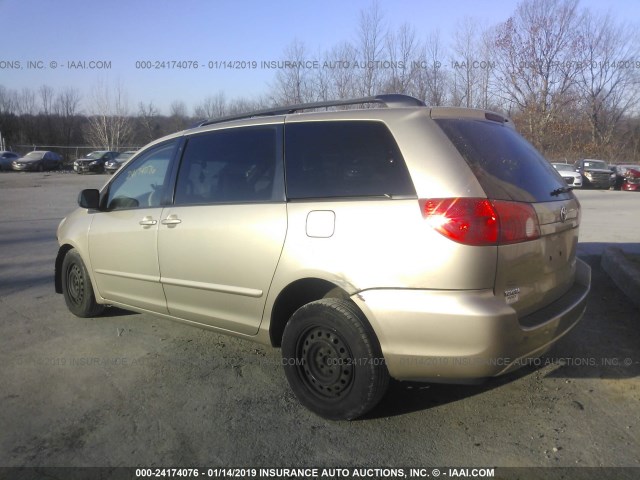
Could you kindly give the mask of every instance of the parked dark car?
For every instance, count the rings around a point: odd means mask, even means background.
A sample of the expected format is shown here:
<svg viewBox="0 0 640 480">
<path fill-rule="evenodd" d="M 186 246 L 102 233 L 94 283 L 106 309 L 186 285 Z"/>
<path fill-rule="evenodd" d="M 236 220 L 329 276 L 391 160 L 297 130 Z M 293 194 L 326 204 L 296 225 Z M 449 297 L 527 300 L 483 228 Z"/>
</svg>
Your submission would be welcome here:
<svg viewBox="0 0 640 480">
<path fill-rule="evenodd" d="M 613 178 L 612 186 L 616 190 L 640 191 L 640 165 L 626 164 L 616 165 L 612 166 Z"/>
<path fill-rule="evenodd" d="M 12 171 L 12 162 L 20 157 L 19 155 L 13 152 L 7 151 L 0 151 L 0 171 Z"/>
<path fill-rule="evenodd" d="M 583 184 L 583 188 L 610 189 L 610 184 L 611 171 L 608 167 L 606 162 L 602 160 L 590 159 L 581 159 L 574 164 L 576 171 L 582 175 Z"/>
<path fill-rule="evenodd" d="M 132 157 L 137 151 L 127 151 L 121 153 L 116 157 L 112 159 L 105 162 L 105 171 L 110 174 L 114 173 Z"/>
<path fill-rule="evenodd" d="M 103 173 L 105 172 L 105 163 L 117 157 L 120 152 L 114 151 L 94 151 L 75 161 L 73 167 L 75 172 L 79 174 L 88 172 Z"/>
<path fill-rule="evenodd" d="M 12 162 L 12 169 L 16 171 L 40 171 L 58 169 L 62 168 L 62 157 L 57 153 L 49 151 L 32 151 L 22 157 L 17 159 Z"/>
</svg>

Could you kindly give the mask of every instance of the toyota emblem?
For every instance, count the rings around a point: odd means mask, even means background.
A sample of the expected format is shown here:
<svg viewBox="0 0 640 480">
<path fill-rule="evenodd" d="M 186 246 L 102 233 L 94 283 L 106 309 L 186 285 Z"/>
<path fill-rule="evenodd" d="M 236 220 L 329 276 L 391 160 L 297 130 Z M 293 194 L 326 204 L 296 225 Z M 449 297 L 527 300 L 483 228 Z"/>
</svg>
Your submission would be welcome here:
<svg viewBox="0 0 640 480">
<path fill-rule="evenodd" d="M 560 219 L 563 224 L 566 221 L 567 217 L 567 210 L 565 206 L 563 206 L 560 211 Z"/>
</svg>

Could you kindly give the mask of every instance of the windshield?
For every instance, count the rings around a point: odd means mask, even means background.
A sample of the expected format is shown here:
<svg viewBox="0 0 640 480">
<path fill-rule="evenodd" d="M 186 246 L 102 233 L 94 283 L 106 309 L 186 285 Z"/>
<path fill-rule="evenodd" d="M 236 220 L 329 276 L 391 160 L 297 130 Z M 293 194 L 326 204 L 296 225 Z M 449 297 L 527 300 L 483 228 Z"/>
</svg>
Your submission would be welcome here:
<svg viewBox="0 0 640 480">
<path fill-rule="evenodd" d="M 92 152 L 88 154 L 87 154 L 85 158 L 94 159 L 99 159 L 103 156 L 105 152 L 99 151 L 95 151 L 97 152 Z"/>
<path fill-rule="evenodd" d="M 23 158 L 30 159 L 40 159 L 44 156 L 44 152 L 30 152 Z"/>
<path fill-rule="evenodd" d="M 587 160 L 589 161 L 584 161 L 584 167 L 586 168 L 603 169 L 607 169 L 607 165 L 604 161 L 594 160 Z"/>
<path fill-rule="evenodd" d="M 572 165 L 564 164 L 553 164 L 553 165 L 557 170 L 562 171 L 575 171 L 574 167 Z"/>
</svg>

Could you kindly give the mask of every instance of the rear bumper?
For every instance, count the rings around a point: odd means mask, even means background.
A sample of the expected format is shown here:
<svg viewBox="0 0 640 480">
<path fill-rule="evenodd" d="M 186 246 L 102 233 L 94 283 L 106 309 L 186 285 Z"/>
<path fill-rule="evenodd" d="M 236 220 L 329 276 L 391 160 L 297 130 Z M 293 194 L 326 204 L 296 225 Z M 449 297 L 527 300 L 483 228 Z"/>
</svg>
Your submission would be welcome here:
<svg viewBox="0 0 640 480">
<path fill-rule="evenodd" d="M 397 289 L 381 289 L 367 290 L 356 295 L 352 298 L 369 320 L 379 339 L 388 369 L 392 377 L 402 380 L 463 383 L 503 374 L 519 368 L 545 352 L 580 320 L 585 310 L 591 279 L 590 267 L 577 258 L 575 284 L 564 296 L 546 307 L 524 318 L 519 318 L 514 310 L 490 290 L 470 291 L 444 291 Z"/>
</svg>

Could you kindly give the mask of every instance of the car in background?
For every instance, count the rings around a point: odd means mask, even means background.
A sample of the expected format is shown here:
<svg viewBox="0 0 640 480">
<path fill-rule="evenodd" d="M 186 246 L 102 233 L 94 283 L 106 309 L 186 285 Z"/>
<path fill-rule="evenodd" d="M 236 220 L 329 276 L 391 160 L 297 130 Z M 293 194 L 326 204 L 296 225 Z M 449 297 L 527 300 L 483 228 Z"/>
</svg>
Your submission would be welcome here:
<svg viewBox="0 0 640 480">
<path fill-rule="evenodd" d="M 573 165 L 562 163 L 552 163 L 552 166 L 558 171 L 565 181 L 567 185 L 573 188 L 582 188 L 582 175 L 576 171 Z"/>
<path fill-rule="evenodd" d="M 15 171 L 39 171 L 41 172 L 46 170 L 61 169 L 62 165 L 62 157 L 57 153 L 49 151 L 32 151 L 22 157 L 17 159 L 12 162 L 12 169 Z"/>
<path fill-rule="evenodd" d="M 621 164 L 611 166 L 613 180 L 612 181 L 612 186 L 614 190 L 640 191 L 640 165 L 628 164 Z"/>
<path fill-rule="evenodd" d="M 105 171 L 110 174 L 114 173 L 132 157 L 137 151 L 127 151 L 121 153 L 116 157 L 112 159 L 105 162 Z"/>
<path fill-rule="evenodd" d="M 18 159 L 19 155 L 16 153 L 8 151 L 0 151 L 0 171 L 12 171 L 12 162 Z"/>
<path fill-rule="evenodd" d="M 627 169 L 627 173 L 625 175 L 625 179 L 622 185 L 622 191 L 640 191 L 640 167 L 635 169 Z"/>
<path fill-rule="evenodd" d="M 120 154 L 116 151 L 94 151 L 75 161 L 74 160 L 73 169 L 79 174 L 90 172 L 101 173 L 105 173 L 105 163 L 115 158 Z"/>
<path fill-rule="evenodd" d="M 610 185 L 611 170 L 609 169 L 607 164 L 604 160 L 590 159 L 581 159 L 574 164 L 575 170 L 582 175 L 582 181 L 584 188 L 609 189 Z"/>
</svg>

